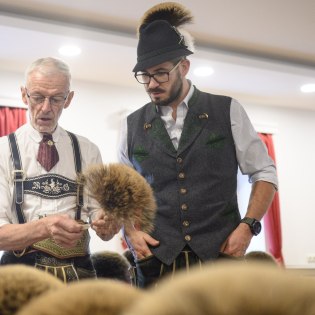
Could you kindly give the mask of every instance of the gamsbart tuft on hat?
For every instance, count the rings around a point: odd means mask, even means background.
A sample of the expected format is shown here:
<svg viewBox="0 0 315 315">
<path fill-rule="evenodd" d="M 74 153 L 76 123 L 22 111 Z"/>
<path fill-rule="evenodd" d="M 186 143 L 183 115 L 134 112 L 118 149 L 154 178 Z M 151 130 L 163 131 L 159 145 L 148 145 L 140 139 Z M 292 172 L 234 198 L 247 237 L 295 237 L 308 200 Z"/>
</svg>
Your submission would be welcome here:
<svg viewBox="0 0 315 315">
<path fill-rule="evenodd" d="M 133 70 L 134 72 L 143 71 L 151 67 L 176 58 L 193 54 L 192 50 L 189 50 L 185 42 L 185 38 L 177 28 L 180 25 L 191 21 L 191 17 L 181 5 L 173 2 L 158 4 L 149 10 L 145 14 L 138 31 L 139 33 L 139 40 L 137 50 L 137 63 Z"/>
</svg>

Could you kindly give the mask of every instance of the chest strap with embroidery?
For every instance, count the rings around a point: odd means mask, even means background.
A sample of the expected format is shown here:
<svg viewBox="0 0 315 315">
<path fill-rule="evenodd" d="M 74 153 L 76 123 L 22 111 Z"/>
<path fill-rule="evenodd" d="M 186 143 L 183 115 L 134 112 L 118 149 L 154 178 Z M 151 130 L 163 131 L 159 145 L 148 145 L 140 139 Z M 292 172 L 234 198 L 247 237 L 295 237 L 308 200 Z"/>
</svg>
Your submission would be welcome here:
<svg viewBox="0 0 315 315">
<path fill-rule="evenodd" d="M 61 198 L 68 196 L 76 196 L 76 201 L 77 207 L 75 217 L 76 221 L 81 219 L 81 209 L 83 205 L 83 185 L 79 182 L 71 180 L 63 176 L 56 174 L 46 174 L 35 177 L 27 178 L 23 169 L 19 149 L 17 143 L 15 134 L 11 132 L 8 136 L 13 164 L 14 165 L 13 176 L 15 196 L 15 201 L 16 211 L 19 223 L 21 224 L 26 222 L 24 214 L 22 210 L 22 206 L 24 199 L 24 193 L 36 195 L 42 198 L 54 199 Z M 74 160 L 76 173 L 80 174 L 82 170 L 81 154 L 78 141 L 75 135 L 69 132 L 67 132 L 71 140 L 74 154 Z"/>
</svg>

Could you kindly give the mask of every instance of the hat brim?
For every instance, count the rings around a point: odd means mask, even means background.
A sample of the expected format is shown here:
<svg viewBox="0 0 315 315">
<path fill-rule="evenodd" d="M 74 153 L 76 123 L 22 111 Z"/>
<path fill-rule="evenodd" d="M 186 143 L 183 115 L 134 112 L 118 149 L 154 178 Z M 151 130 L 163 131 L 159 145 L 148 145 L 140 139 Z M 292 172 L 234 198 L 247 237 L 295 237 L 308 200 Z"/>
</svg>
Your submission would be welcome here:
<svg viewBox="0 0 315 315">
<path fill-rule="evenodd" d="M 194 53 L 186 48 L 181 48 L 176 50 L 164 53 L 165 54 L 159 54 L 155 56 L 151 56 L 148 58 L 137 62 L 137 63 L 133 69 L 133 72 L 143 71 L 147 70 L 147 69 L 165 62 L 170 61 L 177 58 L 187 56 L 192 54 Z"/>
</svg>

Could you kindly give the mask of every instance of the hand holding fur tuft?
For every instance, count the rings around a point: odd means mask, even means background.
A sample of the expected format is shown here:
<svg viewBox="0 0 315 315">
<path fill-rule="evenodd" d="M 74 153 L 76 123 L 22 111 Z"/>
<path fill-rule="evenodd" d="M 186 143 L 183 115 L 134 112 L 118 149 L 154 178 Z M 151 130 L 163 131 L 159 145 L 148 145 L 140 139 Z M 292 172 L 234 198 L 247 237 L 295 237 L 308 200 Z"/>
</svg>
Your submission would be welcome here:
<svg viewBox="0 0 315 315">
<path fill-rule="evenodd" d="M 139 224 L 142 230 L 149 233 L 153 228 L 153 220 L 155 216 L 156 204 L 152 189 L 145 179 L 137 172 L 132 168 L 123 164 L 113 163 L 108 165 L 103 164 L 91 166 L 83 174 L 86 187 L 91 196 L 98 201 L 105 214 L 109 214 L 119 222 L 126 224 Z"/>
</svg>

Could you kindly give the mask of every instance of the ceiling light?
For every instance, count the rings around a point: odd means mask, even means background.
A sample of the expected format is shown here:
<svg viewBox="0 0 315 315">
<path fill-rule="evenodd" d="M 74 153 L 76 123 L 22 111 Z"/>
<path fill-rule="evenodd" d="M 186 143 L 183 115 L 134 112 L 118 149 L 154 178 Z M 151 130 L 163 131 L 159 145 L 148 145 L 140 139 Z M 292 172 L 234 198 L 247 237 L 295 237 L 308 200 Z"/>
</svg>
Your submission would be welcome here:
<svg viewBox="0 0 315 315">
<path fill-rule="evenodd" d="M 302 92 L 306 93 L 310 93 L 315 92 L 315 83 L 313 84 L 306 84 L 302 86 L 300 87 L 302 88 L 300 88 Z"/>
<path fill-rule="evenodd" d="M 60 47 L 58 51 L 61 55 L 66 56 L 76 56 L 80 54 L 81 53 L 81 49 L 79 47 L 71 45 L 66 45 L 61 47 Z"/>
<path fill-rule="evenodd" d="M 212 75 L 214 72 L 214 71 L 211 67 L 205 66 L 201 67 L 199 67 L 195 68 L 193 72 L 195 76 L 204 77 Z"/>
</svg>

